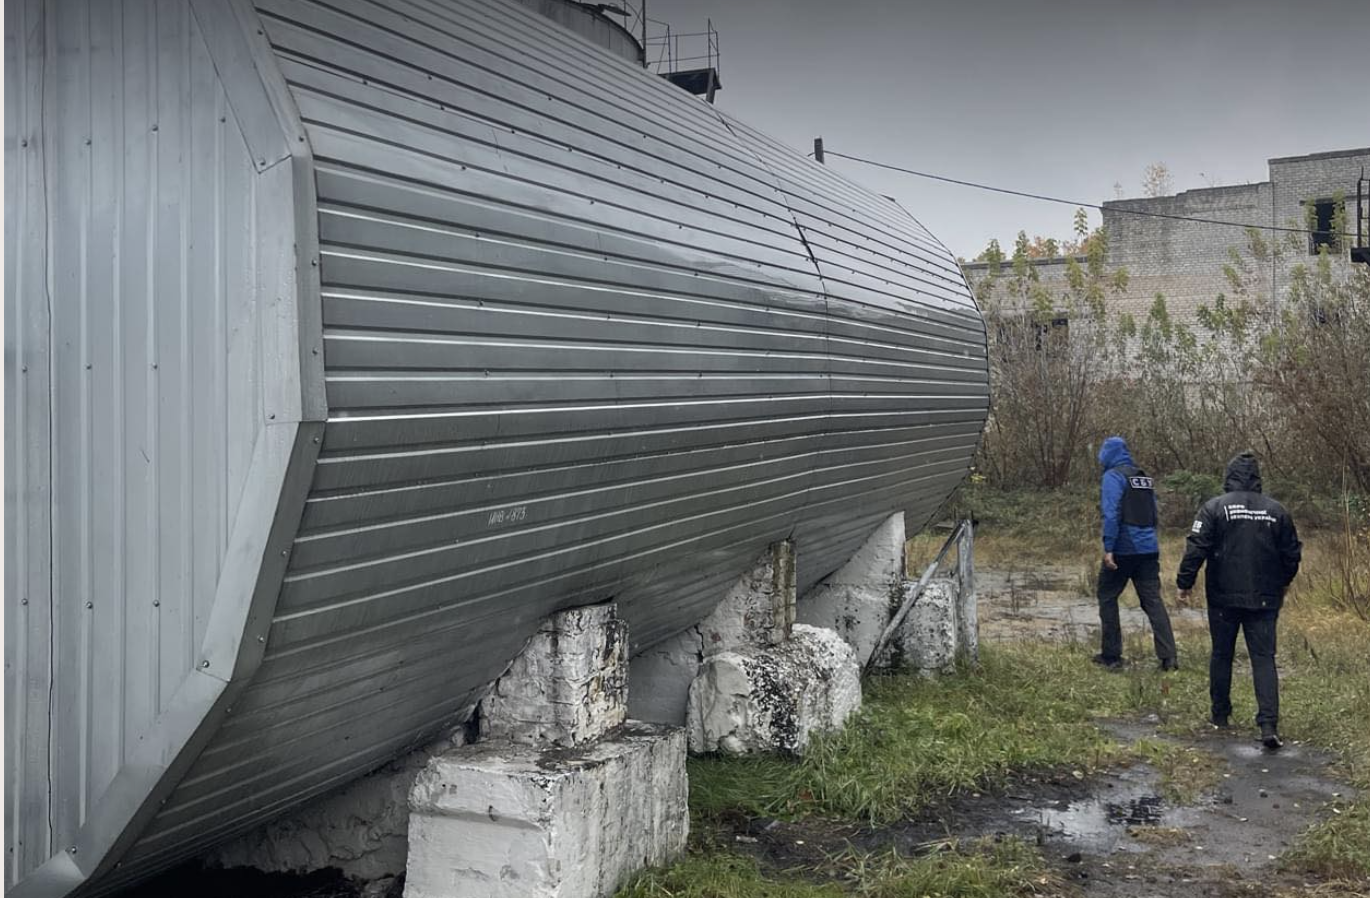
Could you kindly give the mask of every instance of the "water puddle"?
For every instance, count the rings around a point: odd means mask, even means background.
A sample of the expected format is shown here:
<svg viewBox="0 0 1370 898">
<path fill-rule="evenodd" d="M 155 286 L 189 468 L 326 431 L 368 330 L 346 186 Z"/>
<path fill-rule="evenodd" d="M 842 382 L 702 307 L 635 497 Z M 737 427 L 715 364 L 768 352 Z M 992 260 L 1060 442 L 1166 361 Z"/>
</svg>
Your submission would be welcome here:
<svg viewBox="0 0 1370 898">
<path fill-rule="evenodd" d="M 1016 809 L 1010 812 L 1018 821 L 1017 829 L 1036 827 L 1038 840 L 1065 843 L 1073 850 L 1093 854 L 1108 854 L 1118 851 L 1141 851 L 1145 847 L 1128 839 L 1130 830 L 1137 827 L 1179 829 L 1194 825 L 1199 812 L 1197 808 L 1172 807 L 1155 791 L 1155 773 L 1148 768 L 1139 767 L 1098 781 L 1094 793 L 1078 799 Z"/>
</svg>

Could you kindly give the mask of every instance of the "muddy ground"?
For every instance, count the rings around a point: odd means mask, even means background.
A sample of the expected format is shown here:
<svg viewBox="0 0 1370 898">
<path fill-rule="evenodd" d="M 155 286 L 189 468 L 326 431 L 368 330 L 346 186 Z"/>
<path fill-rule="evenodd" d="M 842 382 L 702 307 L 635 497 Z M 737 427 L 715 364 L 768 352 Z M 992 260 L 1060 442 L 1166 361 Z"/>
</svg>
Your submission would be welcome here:
<svg viewBox="0 0 1370 898">
<path fill-rule="evenodd" d="M 719 836 L 773 868 L 822 877 L 830 866 L 827 859 L 851 849 L 917 855 L 958 841 L 990 836 L 1012 836 L 1035 842 L 1068 882 L 1084 895 L 1132 898 L 1269 894 L 1274 884 L 1293 890 L 1315 885 L 1277 871 L 1276 859 L 1304 829 L 1353 797 L 1353 792 L 1332 777 L 1327 756 L 1297 744 L 1273 754 L 1245 735 L 1217 735 L 1188 743 L 1221 759 L 1220 785 L 1190 805 L 1167 801 L 1156 770 L 1141 762 L 1082 780 L 1069 772 L 1019 776 L 1000 792 L 959 795 L 928 809 L 917 820 L 879 829 L 811 822 L 789 823 L 766 819 L 731 818 Z M 1106 722 L 1121 742 L 1165 738 L 1149 723 Z"/>
</svg>

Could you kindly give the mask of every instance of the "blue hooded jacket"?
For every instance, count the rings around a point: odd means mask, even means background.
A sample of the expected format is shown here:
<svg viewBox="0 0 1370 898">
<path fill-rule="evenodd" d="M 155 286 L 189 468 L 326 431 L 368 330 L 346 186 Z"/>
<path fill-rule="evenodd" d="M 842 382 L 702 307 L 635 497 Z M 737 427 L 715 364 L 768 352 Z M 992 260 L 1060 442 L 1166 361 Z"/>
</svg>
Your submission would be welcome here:
<svg viewBox="0 0 1370 898">
<path fill-rule="evenodd" d="M 1103 523 L 1103 543 L 1105 552 L 1117 555 L 1143 555 L 1160 553 L 1156 528 L 1120 524 L 1121 502 L 1127 486 L 1125 476 L 1117 469 L 1121 466 L 1135 466 L 1123 437 L 1112 436 L 1106 439 L 1100 449 L 1098 459 L 1104 470 L 1101 487 L 1101 508 Z"/>
</svg>

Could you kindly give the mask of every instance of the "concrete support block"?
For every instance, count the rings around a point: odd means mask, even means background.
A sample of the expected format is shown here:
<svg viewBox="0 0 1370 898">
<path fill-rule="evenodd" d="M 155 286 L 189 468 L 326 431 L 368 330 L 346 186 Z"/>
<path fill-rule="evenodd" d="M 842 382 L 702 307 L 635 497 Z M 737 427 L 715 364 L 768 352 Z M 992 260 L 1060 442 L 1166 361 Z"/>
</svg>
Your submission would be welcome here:
<svg viewBox="0 0 1370 898">
<path fill-rule="evenodd" d="M 833 631 L 797 624 L 788 642 L 764 648 L 751 647 L 719 654 L 706 659 L 699 676 L 690 687 L 687 725 L 690 751 L 698 753 L 721 752 L 734 755 L 771 752 L 802 754 L 815 732 L 840 729 L 861 703 L 860 669 L 850 646 Z"/>
<path fill-rule="evenodd" d="M 795 560 L 793 544 L 787 540 L 771 545 L 757 560 L 756 564 L 733 585 L 716 608 L 699 626 L 705 656 L 752 646 L 776 645 L 788 639 L 795 620 Z"/>
<path fill-rule="evenodd" d="M 411 793 L 410 849 L 405 898 L 597 898 L 611 895 L 631 875 L 646 866 L 669 863 L 684 851 L 689 831 L 684 733 L 680 730 L 629 722 L 615 735 L 575 749 L 547 752 L 501 743 L 483 744 L 437 757 L 422 771 Z"/>
<path fill-rule="evenodd" d="M 216 848 L 202 858 L 207 867 L 249 867 L 268 872 L 305 873 L 333 867 L 354 878 L 373 882 L 405 872 L 409 821 L 408 797 L 417 777 L 433 757 L 463 744 L 461 731 L 398 760 L 240 838 Z"/>
<path fill-rule="evenodd" d="M 724 652 L 780 644 L 788 638 L 795 621 L 795 557 L 792 543 L 785 541 L 768 546 L 750 570 L 737 580 L 705 620 L 686 631 L 647 649 L 632 659 L 630 670 L 629 714 L 633 719 L 680 726 L 685 723 L 689 690 L 705 658 Z"/>
<path fill-rule="evenodd" d="M 902 585 L 905 574 L 905 525 L 903 513 L 897 513 L 887 519 L 866 541 L 858 551 L 843 567 L 816 586 L 798 602 L 797 617 L 799 622 L 834 630 L 854 648 L 859 666 L 864 666 L 874 651 L 902 596 Z"/>
<path fill-rule="evenodd" d="M 947 672 L 955 667 L 963 627 L 959 611 L 962 604 L 955 581 L 948 579 L 932 579 L 927 586 L 896 635 L 891 646 L 887 666 L 904 668 L 928 675 Z M 915 584 L 910 583 L 906 588 L 911 590 Z"/>
<path fill-rule="evenodd" d="M 567 748 L 593 741 L 627 720 L 627 693 L 626 624 L 618 617 L 616 606 L 611 604 L 573 609 L 553 615 L 543 624 L 479 708 L 481 740 L 499 739 L 530 746 Z"/>
</svg>

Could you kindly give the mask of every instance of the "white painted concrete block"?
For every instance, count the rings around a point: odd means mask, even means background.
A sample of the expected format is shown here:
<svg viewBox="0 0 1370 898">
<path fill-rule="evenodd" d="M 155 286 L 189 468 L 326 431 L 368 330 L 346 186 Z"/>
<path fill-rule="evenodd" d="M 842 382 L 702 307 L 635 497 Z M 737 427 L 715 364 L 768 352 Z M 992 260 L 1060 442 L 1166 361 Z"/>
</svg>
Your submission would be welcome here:
<svg viewBox="0 0 1370 898">
<path fill-rule="evenodd" d="M 699 626 L 705 656 L 752 646 L 776 645 L 788 639 L 795 620 L 795 561 L 793 544 L 786 540 L 771 545 L 757 560 L 756 564 L 733 585 L 713 611 Z"/>
<path fill-rule="evenodd" d="M 895 513 L 883 523 L 844 566 L 813 588 L 798 602 L 797 621 L 834 630 L 854 648 L 859 666 L 864 666 L 876 648 L 902 597 L 902 586 L 905 574 L 905 525 L 903 513 Z"/>
<path fill-rule="evenodd" d="M 410 849 L 405 898 L 607 898 L 630 876 L 647 866 L 669 863 L 683 853 L 689 833 L 684 731 L 630 721 L 616 735 L 583 747 L 551 752 L 499 743 L 485 743 L 436 757 L 420 775 L 411 793 Z"/>
<path fill-rule="evenodd" d="M 334 866 L 350 877 L 372 881 L 403 874 L 406 865 L 409 818 L 408 795 L 418 775 L 433 757 L 464 744 L 459 731 L 384 767 L 208 853 L 202 861 L 210 867 L 248 867 L 269 872 L 307 873 Z"/>
<path fill-rule="evenodd" d="M 547 619 L 480 706 L 481 739 L 502 739 L 527 746 L 568 748 L 586 743 L 622 724 L 627 718 L 627 624 L 618 617 L 616 606 L 611 604 L 570 609 Z"/>
<path fill-rule="evenodd" d="M 903 667 L 928 675 L 952 671 L 957 660 L 959 624 L 957 611 L 960 601 L 956 581 L 948 579 L 933 579 L 928 584 L 894 639 L 889 666 Z M 905 588 L 911 590 L 915 584 L 911 583 Z"/>
<path fill-rule="evenodd" d="M 851 647 L 833 631 L 796 623 L 790 640 L 775 647 L 752 647 L 708 657 L 690 689 L 687 725 L 690 751 L 698 753 L 721 752 L 734 755 L 771 752 L 802 754 L 815 732 L 840 729 L 861 703 L 860 670 Z"/>
</svg>

